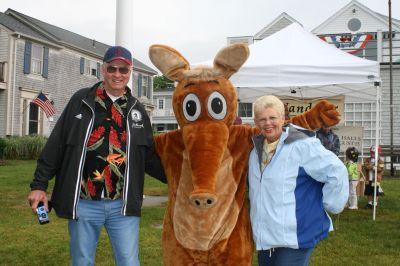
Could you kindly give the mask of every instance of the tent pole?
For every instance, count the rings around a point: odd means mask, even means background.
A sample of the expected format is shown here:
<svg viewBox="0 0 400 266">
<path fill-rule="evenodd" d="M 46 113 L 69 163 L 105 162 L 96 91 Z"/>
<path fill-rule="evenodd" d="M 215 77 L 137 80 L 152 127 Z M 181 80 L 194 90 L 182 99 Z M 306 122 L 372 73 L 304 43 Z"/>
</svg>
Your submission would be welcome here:
<svg viewBox="0 0 400 266">
<path fill-rule="evenodd" d="M 380 137 L 379 133 L 380 119 L 380 82 L 375 82 L 376 92 L 376 111 L 375 140 L 375 151 L 374 155 L 375 159 L 374 176 L 374 186 L 373 207 L 373 221 L 375 221 L 376 215 L 376 209 L 377 203 L 376 199 L 377 189 L 377 180 L 378 160 L 378 149 Z"/>
</svg>

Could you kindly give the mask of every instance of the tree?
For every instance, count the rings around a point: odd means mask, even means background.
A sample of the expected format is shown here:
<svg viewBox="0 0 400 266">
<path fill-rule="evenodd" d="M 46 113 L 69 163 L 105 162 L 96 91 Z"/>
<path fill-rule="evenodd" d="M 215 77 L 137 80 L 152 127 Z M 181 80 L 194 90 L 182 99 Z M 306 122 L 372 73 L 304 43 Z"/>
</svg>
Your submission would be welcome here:
<svg viewBox="0 0 400 266">
<path fill-rule="evenodd" d="M 160 90 L 167 88 L 173 87 L 174 86 L 173 84 L 174 82 L 170 80 L 163 75 L 158 75 L 160 76 L 155 76 L 153 79 L 153 88 L 155 91 Z"/>
</svg>

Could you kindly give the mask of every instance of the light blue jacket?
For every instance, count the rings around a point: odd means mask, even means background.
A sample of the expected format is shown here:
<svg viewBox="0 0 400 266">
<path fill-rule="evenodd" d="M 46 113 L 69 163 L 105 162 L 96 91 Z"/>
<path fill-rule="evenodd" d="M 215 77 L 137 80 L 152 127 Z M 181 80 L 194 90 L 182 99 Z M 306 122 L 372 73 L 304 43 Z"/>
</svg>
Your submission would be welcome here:
<svg viewBox="0 0 400 266">
<path fill-rule="evenodd" d="M 261 172 L 260 167 L 262 147 L 264 139 L 262 135 L 253 137 L 254 147 L 250 154 L 249 163 L 250 211 L 253 235 L 257 250 L 264 250 L 277 247 L 287 247 L 296 249 L 313 247 L 321 240 L 327 237 L 329 231 L 333 230 L 332 222 L 326 211 L 334 213 L 341 213 L 347 201 L 349 191 L 347 169 L 337 156 L 323 147 L 321 143 L 315 136 L 314 132 L 289 124 L 285 125 L 274 155 L 265 169 Z"/>
</svg>

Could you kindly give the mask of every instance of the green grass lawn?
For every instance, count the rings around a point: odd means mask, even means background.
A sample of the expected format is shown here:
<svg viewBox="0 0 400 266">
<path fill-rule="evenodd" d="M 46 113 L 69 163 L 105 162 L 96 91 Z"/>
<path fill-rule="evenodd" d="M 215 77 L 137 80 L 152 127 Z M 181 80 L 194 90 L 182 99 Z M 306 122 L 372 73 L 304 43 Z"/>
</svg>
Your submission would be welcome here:
<svg viewBox="0 0 400 266">
<path fill-rule="evenodd" d="M 67 225 L 67 221 L 56 217 L 54 211 L 50 213 L 50 223 L 45 225 L 39 225 L 36 217 L 31 212 L 26 199 L 35 165 L 35 161 L 8 161 L 6 166 L 0 166 L 0 265 L 70 265 Z M 372 221 L 372 211 L 362 208 L 353 211 L 345 210 L 341 215 L 331 215 L 334 222 L 335 229 L 328 238 L 319 244 L 313 254 L 311 265 L 400 265 L 400 179 L 385 179 L 382 185 L 386 195 L 380 199 L 380 204 L 376 214 L 376 220 Z M 162 230 L 158 227 L 162 223 L 164 212 L 164 206 L 143 208 L 140 233 L 140 256 L 142 265 L 156 266 L 162 265 L 161 242 L 161 236 Z M 97 248 L 96 265 L 113 265 L 112 251 L 105 231 L 103 231 Z M 145 195 L 166 195 L 166 186 L 151 178 L 146 178 L 145 189 Z M 365 206 L 366 201 L 363 197 L 359 203 L 359 207 Z"/>
</svg>

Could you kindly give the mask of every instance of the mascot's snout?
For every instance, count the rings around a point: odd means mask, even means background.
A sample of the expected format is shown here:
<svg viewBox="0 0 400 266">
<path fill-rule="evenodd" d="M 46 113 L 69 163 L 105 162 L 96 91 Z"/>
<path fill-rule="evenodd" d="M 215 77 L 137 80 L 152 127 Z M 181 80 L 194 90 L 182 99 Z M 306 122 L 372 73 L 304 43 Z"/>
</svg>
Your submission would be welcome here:
<svg viewBox="0 0 400 266">
<path fill-rule="evenodd" d="M 218 196 L 215 190 L 217 175 L 219 169 L 227 146 L 229 131 L 227 126 L 224 122 L 206 123 L 199 122 L 188 125 L 183 128 L 183 138 L 190 163 L 191 172 L 193 186 L 193 190 L 190 194 L 189 198 L 190 202 L 194 207 L 203 209 L 213 207 L 218 200 Z"/>
<path fill-rule="evenodd" d="M 193 191 L 190 196 L 189 201 L 190 199 L 190 202 L 194 207 L 203 209 L 210 208 L 214 206 L 217 200 L 217 196 L 214 194 L 209 193 L 205 191 L 206 192 L 198 191 Z"/>
</svg>

